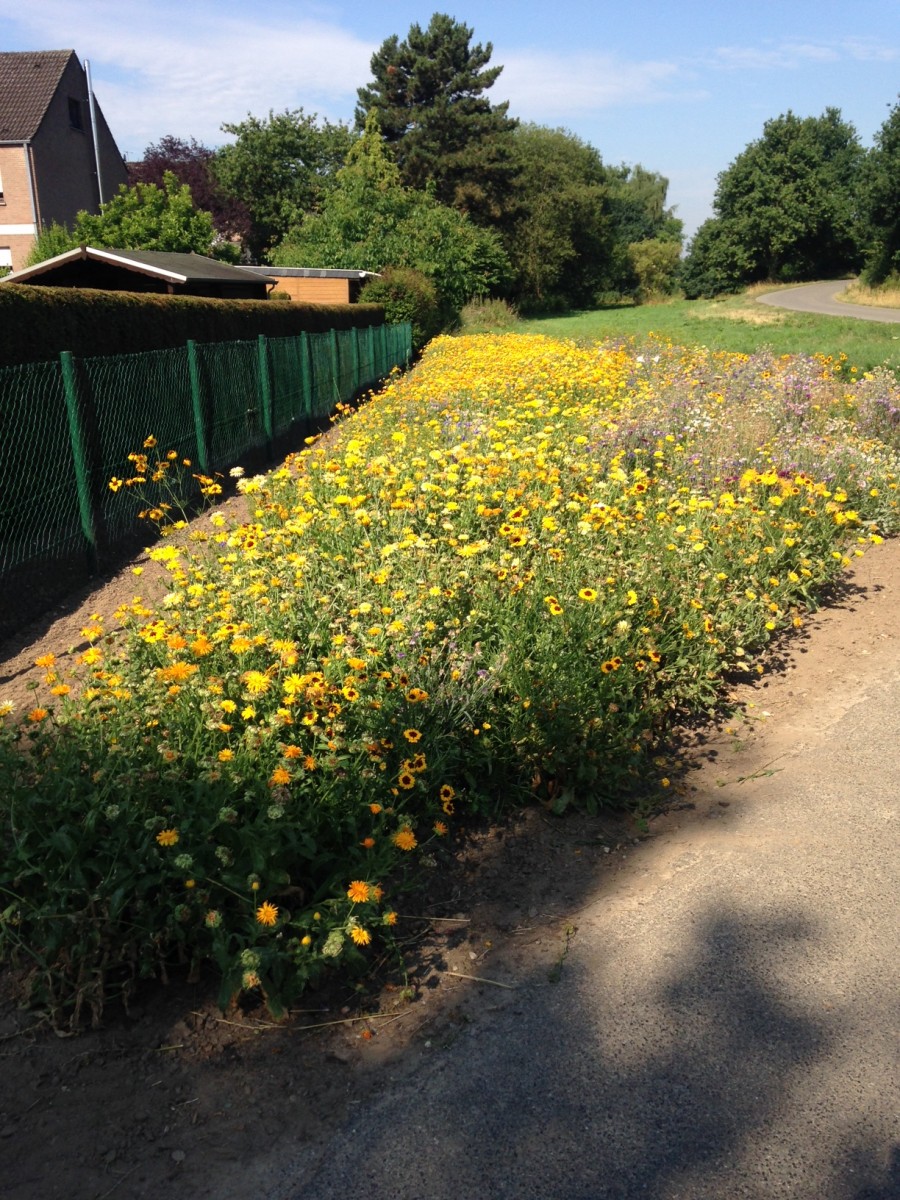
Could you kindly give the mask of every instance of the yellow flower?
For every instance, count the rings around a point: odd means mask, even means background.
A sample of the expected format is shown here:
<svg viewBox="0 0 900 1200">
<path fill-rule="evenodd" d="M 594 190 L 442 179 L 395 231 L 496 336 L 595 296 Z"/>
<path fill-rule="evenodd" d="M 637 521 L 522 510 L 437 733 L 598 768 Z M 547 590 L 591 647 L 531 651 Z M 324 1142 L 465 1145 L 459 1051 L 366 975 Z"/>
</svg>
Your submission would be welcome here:
<svg viewBox="0 0 900 1200">
<path fill-rule="evenodd" d="M 161 830 L 156 836 L 156 841 L 161 846 L 167 847 L 175 845 L 179 841 L 180 836 L 177 830 L 173 828 Z"/>
<path fill-rule="evenodd" d="M 271 682 L 270 678 L 264 673 L 256 670 L 247 670 L 241 677 L 244 684 L 248 692 L 252 695 L 260 695 L 265 693 L 269 689 Z"/>
<path fill-rule="evenodd" d="M 362 927 L 358 926 L 353 926 L 350 931 L 351 938 L 356 945 L 363 946 L 370 944 L 371 940 L 371 935 L 369 931 Z"/>
<path fill-rule="evenodd" d="M 404 826 L 393 836 L 392 840 L 395 846 L 404 851 L 410 851 L 414 849 L 418 843 L 414 834 L 408 826 Z"/>
<path fill-rule="evenodd" d="M 596 602 L 597 594 L 594 589 L 587 587 L 580 589 L 578 594 L 580 599 L 586 602 L 591 603 Z"/>
<path fill-rule="evenodd" d="M 412 728 L 404 730 L 404 737 L 411 743 L 416 743 L 421 740 L 422 734 L 418 729 Z"/>
<path fill-rule="evenodd" d="M 277 922 L 279 910 L 277 906 L 265 900 L 258 908 L 256 912 L 256 919 L 258 923 L 264 926 L 272 926 Z"/>
<path fill-rule="evenodd" d="M 370 887 L 365 881 L 352 881 L 347 891 L 347 897 L 354 903 L 363 903 L 368 901 L 370 897 Z"/>
<path fill-rule="evenodd" d="M 286 768 L 279 766 L 273 771 L 269 781 L 269 786 L 284 786 L 290 783 L 291 779 L 290 773 Z"/>
<path fill-rule="evenodd" d="M 415 777 L 408 771 L 402 771 L 398 777 L 398 784 L 402 789 L 407 790 L 411 789 L 415 784 Z"/>
<path fill-rule="evenodd" d="M 55 665 L 56 657 L 52 652 L 39 657 L 34 660 L 34 665 L 44 669 L 50 669 Z"/>
<path fill-rule="evenodd" d="M 234 756 L 234 752 L 230 749 L 226 748 L 219 751 L 217 757 L 220 762 L 227 762 L 233 760 Z"/>
</svg>

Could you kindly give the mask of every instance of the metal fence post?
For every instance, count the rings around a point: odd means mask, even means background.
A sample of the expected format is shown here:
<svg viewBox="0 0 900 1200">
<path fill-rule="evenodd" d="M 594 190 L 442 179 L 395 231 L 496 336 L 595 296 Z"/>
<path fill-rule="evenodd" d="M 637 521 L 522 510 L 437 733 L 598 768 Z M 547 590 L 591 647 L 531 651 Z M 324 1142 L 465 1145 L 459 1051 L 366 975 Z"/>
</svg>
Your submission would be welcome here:
<svg viewBox="0 0 900 1200">
<path fill-rule="evenodd" d="M 308 332 L 304 331 L 299 336 L 299 349 L 301 373 L 302 405 L 302 415 L 305 420 L 309 420 L 312 415 L 313 400 L 312 393 L 312 376 L 310 356 L 311 352 Z"/>
<path fill-rule="evenodd" d="M 273 456 L 273 401 L 267 340 L 265 335 L 259 334 L 258 339 L 258 370 L 260 391 L 262 422 L 266 442 L 266 455 L 270 460 Z"/>
<path fill-rule="evenodd" d="M 336 402 L 340 402 L 343 398 L 340 385 L 340 356 L 338 334 L 337 329 L 333 328 L 328 332 L 330 333 L 332 364 L 334 388 L 334 393 Z"/>
<path fill-rule="evenodd" d="M 74 360 L 70 351 L 61 351 L 60 362 L 68 422 L 71 448 L 74 462 L 80 520 L 85 539 L 88 567 L 90 574 L 96 574 L 99 568 L 98 541 L 98 515 L 93 494 L 88 447 L 88 440 Z"/>
<path fill-rule="evenodd" d="M 196 341 L 188 340 L 186 344 L 191 392 L 191 396 L 197 448 L 197 460 L 201 471 L 208 474 L 210 469 L 208 423 L 205 408 Z"/>
</svg>

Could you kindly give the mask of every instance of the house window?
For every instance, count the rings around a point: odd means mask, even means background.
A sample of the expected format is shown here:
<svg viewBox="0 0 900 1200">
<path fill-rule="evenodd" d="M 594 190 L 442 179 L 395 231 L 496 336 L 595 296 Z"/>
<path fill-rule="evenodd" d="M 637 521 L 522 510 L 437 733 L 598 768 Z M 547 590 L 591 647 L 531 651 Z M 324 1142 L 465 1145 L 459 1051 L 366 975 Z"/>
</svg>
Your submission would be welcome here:
<svg viewBox="0 0 900 1200">
<path fill-rule="evenodd" d="M 2 175 L 0 175 L 0 204 L 5 204 L 5 201 L 3 188 Z"/>
<path fill-rule="evenodd" d="M 82 111 L 82 107 L 80 101 L 69 96 L 68 101 L 69 123 L 71 128 L 78 130 L 83 130 Z"/>
<path fill-rule="evenodd" d="M 0 246 L 0 271 L 6 268 L 11 269 L 12 267 L 12 252 L 10 247 L 6 247 Z"/>
</svg>

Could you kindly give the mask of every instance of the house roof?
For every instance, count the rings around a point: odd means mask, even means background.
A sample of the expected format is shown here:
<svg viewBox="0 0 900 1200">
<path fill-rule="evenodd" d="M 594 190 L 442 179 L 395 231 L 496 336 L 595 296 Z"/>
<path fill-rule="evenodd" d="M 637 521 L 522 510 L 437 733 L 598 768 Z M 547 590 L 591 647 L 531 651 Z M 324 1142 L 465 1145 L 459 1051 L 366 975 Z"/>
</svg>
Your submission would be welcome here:
<svg viewBox="0 0 900 1200">
<path fill-rule="evenodd" d="M 55 51 L 0 52 L 0 142 L 24 142 L 36 134 L 58 86 L 63 73 L 74 52 L 70 50 Z"/>
<path fill-rule="evenodd" d="M 245 267 L 241 269 L 274 278 L 306 278 L 349 279 L 353 280 L 379 277 L 377 273 L 363 270 L 330 269 L 283 267 L 270 267 Z"/>
<path fill-rule="evenodd" d="M 213 281 L 245 282 L 248 271 L 198 254 L 140 250 L 110 249 L 81 246 L 65 253 L 7 275 L 0 283 L 23 283 L 65 264 L 80 260 L 93 260 L 162 279 L 168 282 L 183 284 L 188 282 Z M 274 279 L 260 270 L 257 276 L 274 284 Z"/>
</svg>

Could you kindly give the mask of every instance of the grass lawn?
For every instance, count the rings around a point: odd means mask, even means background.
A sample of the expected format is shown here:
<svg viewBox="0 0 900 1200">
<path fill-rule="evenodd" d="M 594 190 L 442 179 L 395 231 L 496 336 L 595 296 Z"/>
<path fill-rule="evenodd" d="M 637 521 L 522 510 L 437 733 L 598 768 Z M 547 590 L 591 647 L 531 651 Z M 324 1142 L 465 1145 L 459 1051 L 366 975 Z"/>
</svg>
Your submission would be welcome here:
<svg viewBox="0 0 900 1200">
<path fill-rule="evenodd" d="M 900 371 L 900 326 L 856 319 L 798 313 L 759 305 L 754 296 L 776 289 L 768 286 L 750 290 L 742 295 L 713 300 L 677 300 L 657 305 L 611 307 L 567 316 L 523 320 L 515 328 L 518 333 L 539 333 L 582 341 L 626 337 L 642 338 L 652 333 L 671 339 L 674 343 L 750 353 L 767 346 L 778 354 L 825 354 L 837 359 L 842 355 L 861 372 L 883 364 Z"/>
</svg>

